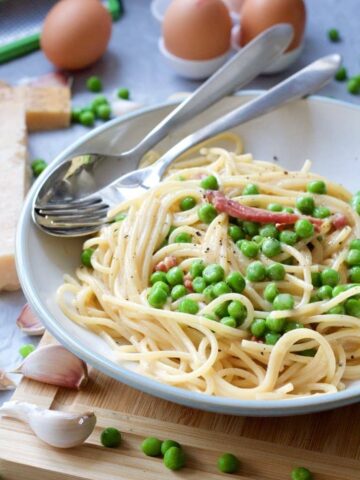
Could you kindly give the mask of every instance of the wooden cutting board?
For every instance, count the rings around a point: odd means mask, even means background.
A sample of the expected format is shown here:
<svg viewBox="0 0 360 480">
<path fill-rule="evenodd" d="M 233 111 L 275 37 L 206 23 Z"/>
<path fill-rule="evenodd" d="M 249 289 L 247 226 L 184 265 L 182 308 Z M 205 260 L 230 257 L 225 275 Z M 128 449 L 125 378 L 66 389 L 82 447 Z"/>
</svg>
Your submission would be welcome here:
<svg viewBox="0 0 360 480">
<path fill-rule="evenodd" d="M 307 466 L 314 474 L 315 480 L 360 480 L 360 406 L 356 405 L 329 412 L 297 417 L 277 418 L 252 418 L 236 417 L 203 412 L 173 404 L 142 393 L 128 387 L 92 369 L 89 383 L 84 390 L 77 392 L 45 385 L 24 379 L 15 392 L 13 399 L 32 402 L 44 407 L 80 412 L 91 409 L 95 411 L 98 419 L 96 428 L 84 446 L 66 450 L 52 448 L 37 439 L 26 425 L 10 419 L 2 419 L 0 423 L 0 472 L 5 480 L 167 480 L 175 479 L 220 480 L 227 476 L 218 472 L 216 466 L 217 457 L 224 452 L 231 452 L 237 455 L 241 461 L 241 470 L 230 478 L 241 480 L 289 480 L 292 468 L 296 466 Z M 152 435 L 162 439 L 174 439 L 182 444 L 187 455 L 187 467 L 177 473 L 167 470 L 160 459 L 146 457 L 139 449 L 142 438 Z M 117 449 L 106 449 L 100 445 L 99 438 L 101 430 L 108 426 L 118 427 L 123 433 L 123 444 Z M 50 337 L 45 336 L 41 343 L 49 343 Z"/>
</svg>

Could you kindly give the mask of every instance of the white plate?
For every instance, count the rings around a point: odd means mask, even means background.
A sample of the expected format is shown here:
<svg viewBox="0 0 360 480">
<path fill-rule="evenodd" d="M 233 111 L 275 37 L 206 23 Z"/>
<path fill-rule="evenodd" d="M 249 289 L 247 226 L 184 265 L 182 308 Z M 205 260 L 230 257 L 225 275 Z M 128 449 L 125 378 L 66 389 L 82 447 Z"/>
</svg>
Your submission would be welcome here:
<svg viewBox="0 0 360 480">
<path fill-rule="evenodd" d="M 128 385 L 156 396 L 196 408 L 228 414 L 270 416 L 297 414 L 328 409 L 357 401 L 360 395 L 360 382 L 355 382 L 344 391 L 332 394 L 287 400 L 261 401 L 244 401 L 195 393 L 163 384 L 138 374 L 112 361 L 107 345 L 97 336 L 74 324 L 61 313 L 55 302 L 55 292 L 65 272 L 72 272 L 78 266 L 82 240 L 57 239 L 46 235 L 36 228 L 31 219 L 31 206 L 34 195 L 42 181 L 63 158 L 81 152 L 120 152 L 132 146 L 139 140 L 172 109 L 173 105 L 166 105 L 144 109 L 112 121 L 93 131 L 71 146 L 57 158 L 34 185 L 27 197 L 17 230 L 17 267 L 22 287 L 31 306 L 44 323 L 47 329 L 66 347 L 94 367 Z M 305 159 L 310 158 L 314 161 L 313 169 L 347 186 L 354 191 L 360 188 L 360 136 L 358 130 L 360 122 L 360 109 L 356 106 L 321 97 L 312 97 L 292 104 L 235 129 L 244 139 L 246 151 L 253 152 L 256 158 L 278 162 L 290 169 L 299 169 Z M 238 96 L 228 97 L 172 134 L 157 147 L 162 152 L 186 134 L 235 107 L 253 98 L 259 92 L 244 92 Z M 129 170 L 134 166 L 123 164 L 119 175 Z"/>
</svg>

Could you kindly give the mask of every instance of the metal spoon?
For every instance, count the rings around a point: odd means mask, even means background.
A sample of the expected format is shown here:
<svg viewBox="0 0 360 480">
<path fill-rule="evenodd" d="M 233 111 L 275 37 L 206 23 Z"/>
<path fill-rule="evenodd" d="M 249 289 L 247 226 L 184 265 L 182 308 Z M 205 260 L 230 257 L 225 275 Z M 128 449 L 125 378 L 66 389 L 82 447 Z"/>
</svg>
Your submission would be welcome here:
<svg viewBox="0 0 360 480">
<path fill-rule="evenodd" d="M 319 89 L 331 80 L 341 63 L 341 55 L 334 54 L 322 58 L 312 63 L 260 96 L 230 112 L 206 126 L 186 137 L 173 147 L 153 165 L 124 175 L 117 181 L 94 194 L 80 200 L 66 203 L 51 204 L 40 206 L 34 205 L 33 219 L 43 230 L 52 235 L 59 236 L 79 236 L 93 233 L 100 229 L 103 224 L 109 221 L 107 214 L 109 208 L 123 201 L 142 194 L 148 189 L 159 183 L 168 166 L 180 155 L 191 147 L 219 133 L 269 112 L 290 101 L 301 98 Z"/>
</svg>

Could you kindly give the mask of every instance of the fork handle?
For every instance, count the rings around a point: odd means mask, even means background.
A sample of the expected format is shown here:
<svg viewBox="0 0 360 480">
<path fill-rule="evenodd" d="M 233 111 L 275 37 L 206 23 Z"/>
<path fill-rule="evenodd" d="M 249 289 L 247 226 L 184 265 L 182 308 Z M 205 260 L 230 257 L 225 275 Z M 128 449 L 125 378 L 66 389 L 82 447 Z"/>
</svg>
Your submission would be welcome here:
<svg viewBox="0 0 360 480">
<path fill-rule="evenodd" d="M 333 78 L 341 63 L 341 57 L 337 54 L 333 54 L 322 58 L 312 63 L 277 85 L 265 93 L 251 101 L 237 108 L 206 126 L 186 137 L 174 146 L 151 167 L 151 173 L 144 178 L 143 184 L 149 186 L 159 181 L 169 165 L 180 155 L 193 146 L 219 133 L 244 123 L 271 111 L 288 102 L 298 99 L 315 92 L 327 83 Z"/>
<path fill-rule="evenodd" d="M 286 24 L 279 24 L 268 29 L 242 49 L 231 59 L 168 115 L 150 132 L 144 138 L 131 152 L 136 155 L 139 159 L 178 125 L 200 113 L 217 101 L 248 83 L 266 69 L 287 47 L 293 37 L 293 30 L 291 26 Z"/>
</svg>

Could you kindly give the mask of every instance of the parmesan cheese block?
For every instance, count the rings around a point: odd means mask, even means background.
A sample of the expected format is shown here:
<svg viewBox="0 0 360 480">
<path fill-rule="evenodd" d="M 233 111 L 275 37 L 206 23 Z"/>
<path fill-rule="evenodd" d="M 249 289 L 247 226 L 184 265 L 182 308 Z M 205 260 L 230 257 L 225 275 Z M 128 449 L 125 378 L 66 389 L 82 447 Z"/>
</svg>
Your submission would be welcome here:
<svg viewBox="0 0 360 480">
<path fill-rule="evenodd" d="M 23 102 L 26 110 L 26 123 L 29 131 L 35 131 L 48 130 L 60 128 L 65 128 L 70 125 L 71 111 L 71 98 L 69 86 L 31 86 L 27 85 L 8 88 L 0 85 L 0 100 L 11 100 Z"/>
<path fill-rule="evenodd" d="M 0 214 L 1 233 L 0 250 L 0 290 L 16 290 L 20 287 L 15 267 L 14 253 L 15 247 L 15 237 L 16 227 L 22 206 L 24 195 L 27 187 L 26 162 L 26 137 L 25 110 L 22 102 L 10 101 L 2 101 L 0 104 L 0 203 L 1 207 Z"/>
</svg>

